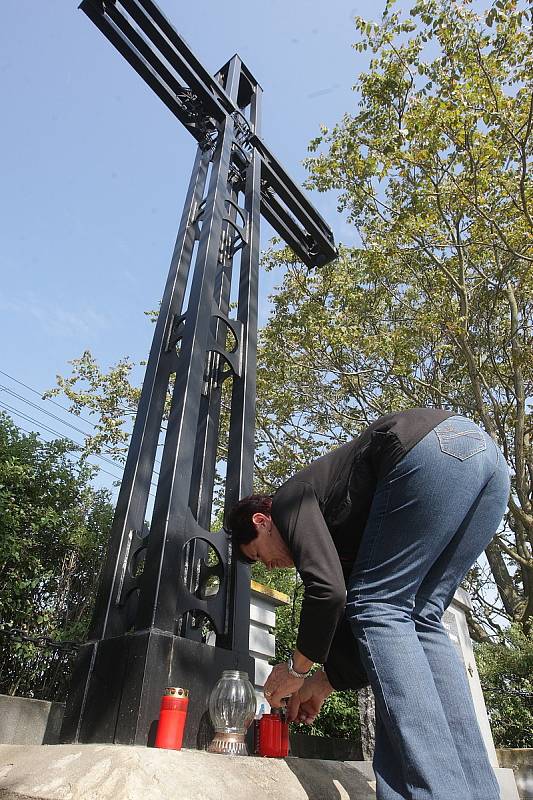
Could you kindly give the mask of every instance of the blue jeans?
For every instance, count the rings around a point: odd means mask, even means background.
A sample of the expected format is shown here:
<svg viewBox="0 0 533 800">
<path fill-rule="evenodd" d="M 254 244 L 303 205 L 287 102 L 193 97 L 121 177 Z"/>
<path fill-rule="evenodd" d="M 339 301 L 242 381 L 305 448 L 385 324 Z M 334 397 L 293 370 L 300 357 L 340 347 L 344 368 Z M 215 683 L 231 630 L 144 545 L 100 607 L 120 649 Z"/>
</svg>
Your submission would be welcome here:
<svg viewBox="0 0 533 800">
<path fill-rule="evenodd" d="M 419 442 L 377 485 L 365 531 L 348 586 L 346 611 L 376 699 L 376 748 L 373 762 L 378 800 L 500 800 L 499 788 L 478 727 L 465 669 L 440 620 L 462 579 L 492 538 L 505 512 L 509 491 L 509 469 L 493 440 L 469 419 L 457 416 L 448 418 Z"/>
</svg>

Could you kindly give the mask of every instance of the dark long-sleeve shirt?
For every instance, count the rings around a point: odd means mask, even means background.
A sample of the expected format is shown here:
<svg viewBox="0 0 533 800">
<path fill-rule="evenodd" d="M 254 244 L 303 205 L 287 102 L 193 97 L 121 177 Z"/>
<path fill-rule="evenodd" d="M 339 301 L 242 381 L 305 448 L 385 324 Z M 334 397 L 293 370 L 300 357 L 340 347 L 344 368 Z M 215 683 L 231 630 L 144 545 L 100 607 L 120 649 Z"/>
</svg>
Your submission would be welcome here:
<svg viewBox="0 0 533 800">
<path fill-rule="evenodd" d="M 272 503 L 272 519 L 289 548 L 305 588 L 296 647 L 310 660 L 324 665 L 330 683 L 335 689 L 359 688 L 368 682 L 358 654 L 357 643 L 344 616 L 347 581 L 354 563 L 369 513 L 377 481 L 386 475 L 401 458 L 438 424 L 455 412 L 435 409 L 412 409 L 381 417 L 355 439 L 323 456 L 285 482 L 275 494 Z"/>
</svg>

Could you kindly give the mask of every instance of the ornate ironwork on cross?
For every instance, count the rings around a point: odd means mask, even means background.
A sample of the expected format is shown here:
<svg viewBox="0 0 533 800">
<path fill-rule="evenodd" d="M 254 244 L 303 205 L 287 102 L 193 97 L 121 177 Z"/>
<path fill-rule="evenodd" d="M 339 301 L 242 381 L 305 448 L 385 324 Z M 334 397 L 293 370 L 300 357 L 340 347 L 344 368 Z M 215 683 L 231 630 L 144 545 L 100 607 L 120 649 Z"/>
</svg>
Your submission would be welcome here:
<svg viewBox="0 0 533 800">
<path fill-rule="evenodd" d="M 224 533 L 210 530 L 221 413 L 222 382 L 232 379 L 224 500 L 229 505 L 252 491 L 254 436 L 260 218 L 264 217 L 307 266 L 320 267 L 337 256 L 331 229 L 261 140 L 261 87 L 237 54 L 212 77 L 152 0 L 83 0 L 81 8 L 199 143 L 152 344 L 88 640 L 80 651 L 69 694 L 61 740 L 144 744 L 149 740 L 163 687 L 170 685 L 188 686 L 191 698 L 185 745 L 200 744 L 210 690 L 223 669 L 242 669 L 253 679 L 253 661 L 249 655 L 249 567 L 231 558 L 231 545 Z M 145 516 L 166 400 L 170 392 L 171 400 L 149 536 Z M 217 635 L 215 648 L 202 643 L 202 626 L 207 619 Z M 236 317 L 229 316 L 233 281 L 238 281 Z"/>
</svg>

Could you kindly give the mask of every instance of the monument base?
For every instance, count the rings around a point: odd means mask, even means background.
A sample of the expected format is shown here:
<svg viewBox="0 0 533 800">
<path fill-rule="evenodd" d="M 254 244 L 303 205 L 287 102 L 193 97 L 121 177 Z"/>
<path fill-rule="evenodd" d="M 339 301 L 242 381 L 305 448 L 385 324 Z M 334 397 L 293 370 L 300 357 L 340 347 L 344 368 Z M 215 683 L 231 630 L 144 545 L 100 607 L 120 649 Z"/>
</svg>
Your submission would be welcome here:
<svg viewBox="0 0 533 800">
<path fill-rule="evenodd" d="M 175 751 L 117 745 L 60 745 L 38 746 L 0 745 L 0 800 L 108 800 L 227 800 L 333 800 L 375 800 L 373 779 L 358 769 L 357 764 L 348 765 L 342 762 L 291 758 L 279 759 L 227 756 L 192 750 Z"/>
<path fill-rule="evenodd" d="M 241 800 L 326 800 L 375 800 L 375 783 L 370 762 L 345 762 L 295 758 L 275 759 L 218 755 L 196 750 L 171 751 L 152 748 L 102 744 L 98 745 L 0 745 L 0 800 L 133 800 Z M 498 769 L 497 773 L 502 789 L 502 800 L 519 800 L 511 769 Z"/>
<path fill-rule="evenodd" d="M 86 744 L 107 743 L 134 745 L 149 745 L 154 743 L 161 698 L 166 687 L 179 686 L 189 690 L 189 705 L 185 730 L 184 747 L 204 749 L 213 735 L 208 709 L 209 694 L 225 669 L 236 669 L 246 671 L 254 684 L 254 661 L 249 654 L 213 647 L 157 630 L 151 629 L 84 644 L 80 649 L 72 678 L 59 740 L 66 744 L 81 742 Z"/>
</svg>

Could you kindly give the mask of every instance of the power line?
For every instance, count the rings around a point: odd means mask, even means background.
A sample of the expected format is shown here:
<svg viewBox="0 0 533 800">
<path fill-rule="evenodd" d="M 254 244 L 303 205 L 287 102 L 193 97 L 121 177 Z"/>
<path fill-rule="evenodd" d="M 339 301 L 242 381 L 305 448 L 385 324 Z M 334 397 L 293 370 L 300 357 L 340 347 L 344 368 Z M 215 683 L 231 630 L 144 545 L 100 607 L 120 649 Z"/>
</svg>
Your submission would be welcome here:
<svg viewBox="0 0 533 800">
<path fill-rule="evenodd" d="M 21 400 L 34 408 L 60 422 L 60 423 L 69 427 L 85 436 L 87 432 L 71 424 L 71 423 L 44 409 L 40 406 L 27 399 L 0 383 L 0 390 L 4 390 L 18 399 Z"/>
<path fill-rule="evenodd" d="M 1 405 L 10 411 L 24 417 L 27 421 L 32 422 L 45 428 L 49 431 L 77 445 L 79 449 L 83 449 L 81 444 L 76 442 L 73 440 L 66 437 L 60 432 L 43 424 L 36 419 L 25 414 L 15 407 L 9 405 L 4 403 L 0 402 Z M 109 459 L 104 456 L 96 454 L 90 454 L 94 457 L 100 459 L 106 463 L 119 469 L 123 469 L 122 465 L 119 464 L 110 459 Z M 37 407 L 36 408 L 44 413 L 49 413 Z M 56 419 L 59 419 L 54 415 L 50 415 Z"/>
<path fill-rule="evenodd" d="M 46 443 L 50 443 L 50 440 L 46 440 L 41 436 L 39 432 L 35 431 L 31 431 L 27 429 L 20 425 L 17 425 L 17 429 L 18 428 L 26 433 L 31 435 L 33 434 Z M 98 467 L 98 470 L 115 479 L 119 479 L 119 476 L 113 474 L 102 468 L 98 465 L 93 465 Z M 75 449 L 69 452 L 78 452 L 80 447 L 76 447 Z M 75 457 L 74 461 L 80 464 L 80 459 Z M 26 419 L 26 415 L 21 415 L 19 415 Z M 42 426 L 46 428 L 48 426 Z M 5 406 L 0 403 L 0 405 Z"/>
<path fill-rule="evenodd" d="M 30 391 L 39 396 L 42 401 L 43 399 L 42 393 L 2 370 L 0 370 L 0 374 L 1 374 Z M 46 398 L 46 401 L 51 403 L 84 421 L 92 427 L 95 427 L 94 423 L 81 416 L 76 414 L 66 407 L 50 398 Z"/>
<path fill-rule="evenodd" d="M 74 426 L 35 404 L 21 396 L 13 392 L 0 384 L 0 389 L 5 389 L 19 399 L 27 403 L 40 412 L 49 416 L 63 424 L 85 435 L 84 431 Z M 122 465 L 102 455 L 92 454 L 96 457 L 107 463 L 120 469 L 124 469 Z M 159 474 L 157 471 L 154 471 L 155 476 Z M 58 432 L 53 431 L 59 435 L 63 435 Z M 30 420 L 36 422 L 36 420 Z"/>
<path fill-rule="evenodd" d="M 0 406 L 8 411 L 17 415 L 29 422 L 34 423 L 38 425 L 42 428 L 55 435 L 57 435 L 76 445 L 76 450 L 82 449 L 80 445 L 73 440 L 63 436 L 58 432 L 43 423 L 41 423 L 34 418 L 22 412 L 18 409 L 5 403 L 0 401 Z"/>
<path fill-rule="evenodd" d="M 5 386 L 0 384 L 0 388 L 6 391 L 18 399 L 28 404 L 40 412 L 49 416 L 64 425 L 69 427 L 85 436 L 90 435 L 85 431 L 34 403 Z M 39 391 L 2 370 L 0 370 L 0 374 L 5 376 L 37 395 L 42 400 L 42 395 Z M 83 417 L 76 414 L 64 406 L 46 397 L 46 401 L 51 403 L 84 421 L 96 430 L 96 425 Z M 109 463 L 113 463 L 102 456 L 96 456 Z M 161 461 L 158 459 L 154 459 L 154 463 L 160 465 Z M 159 474 L 157 471 L 154 471 L 155 476 Z"/>
<path fill-rule="evenodd" d="M 0 401 L 0 406 L 13 413 L 14 413 L 29 422 L 37 425 L 51 433 L 64 439 L 75 446 L 77 450 L 81 450 L 82 446 L 74 440 L 64 436 L 63 434 L 28 415 L 16 408 Z M 92 457 L 97 458 L 121 470 L 122 467 L 109 459 L 97 454 L 90 454 Z M 157 484 L 150 480 L 150 484 L 156 488 Z M 119 479 L 121 476 L 112 475 L 115 479 Z M 154 472 L 157 476 L 160 473 Z"/>
<path fill-rule="evenodd" d="M 50 443 L 50 441 L 45 439 L 41 436 L 39 432 L 29 430 L 20 425 L 16 425 L 18 429 L 21 430 L 30 435 L 35 435 L 45 443 Z M 98 465 L 93 466 L 97 466 L 98 470 L 103 473 L 118 480 L 119 477 L 110 473 L 106 470 L 102 468 Z M 150 492 L 149 491 L 149 496 L 155 498 L 155 494 Z M 80 463 L 80 459 L 73 459 L 76 463 Z M 75 448 L 77 449 L 70 452 L 77 452 L 80 448 Z"/>
</svg>

